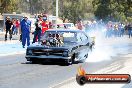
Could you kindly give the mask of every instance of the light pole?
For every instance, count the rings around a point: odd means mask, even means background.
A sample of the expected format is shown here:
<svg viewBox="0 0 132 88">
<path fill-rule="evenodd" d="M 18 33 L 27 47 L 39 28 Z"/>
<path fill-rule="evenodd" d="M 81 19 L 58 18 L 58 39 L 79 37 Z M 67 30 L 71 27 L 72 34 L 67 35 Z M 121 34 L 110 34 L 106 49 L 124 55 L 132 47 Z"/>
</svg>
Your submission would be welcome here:
<svg viewBox="0 0 132 88">
<path fill-rule="evenodd" d="M 58 12 L 58 0 L 56 0 L 56 30 L 57 28 L 57 24 Z"/>
</svg>

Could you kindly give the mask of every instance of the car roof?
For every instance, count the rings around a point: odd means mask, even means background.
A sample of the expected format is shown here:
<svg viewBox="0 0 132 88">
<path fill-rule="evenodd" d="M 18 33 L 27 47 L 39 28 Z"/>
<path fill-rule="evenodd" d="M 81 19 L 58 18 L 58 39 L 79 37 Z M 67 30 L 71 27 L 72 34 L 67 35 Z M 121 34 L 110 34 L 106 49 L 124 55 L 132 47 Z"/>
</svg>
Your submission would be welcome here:
<svg viewBox="0 0 132 88">
<path fill-rule="evenodd" d="M 76 29 L 49 29 L 45 31 L 50 32 L 55 31 L 58 32 L 56 31 L 63 32 L 82 32 L 82 30 Z"/>
</svg>

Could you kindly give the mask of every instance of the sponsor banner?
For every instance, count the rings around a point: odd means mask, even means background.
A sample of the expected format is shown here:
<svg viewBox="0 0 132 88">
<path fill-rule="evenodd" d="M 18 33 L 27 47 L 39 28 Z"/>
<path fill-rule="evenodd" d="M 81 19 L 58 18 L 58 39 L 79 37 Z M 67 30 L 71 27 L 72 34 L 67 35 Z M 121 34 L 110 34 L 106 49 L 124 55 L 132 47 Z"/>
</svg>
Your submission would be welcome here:
<svg viewBox="0 0 132 88">
<path fill-rule="evenodd" d="M 83 68 L 79 67 L 78 72 L 78 74 L 76 76 L 76 80 L 79 85 L 84 85 L 86 83 L 130 83 L 131 81 L 131 76 L 128 74 L 86 74 L 85 70 Z"/>
</svg>

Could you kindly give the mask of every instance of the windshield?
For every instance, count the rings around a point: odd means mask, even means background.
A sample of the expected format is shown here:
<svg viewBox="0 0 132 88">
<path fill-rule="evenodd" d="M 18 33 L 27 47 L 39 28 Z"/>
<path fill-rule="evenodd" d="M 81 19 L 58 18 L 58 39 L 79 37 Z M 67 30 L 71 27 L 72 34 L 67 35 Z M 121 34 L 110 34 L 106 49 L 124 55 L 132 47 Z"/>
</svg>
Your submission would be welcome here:
<svg viewBox="0 0 132 88">
<path fill-rule="evenodd" d="M 42 38 L 41 39 L 41 40 L 45 40 L 51 42 L 51 43 L 55 41 L 52 40 L 60 41 L 60 44 L 61 42 L 64 46 L 64 44 L 68 44 L 75 43 L 77 39 L 76 38 L 76 32 L 62 32 L 64 31 L 60 32 L 50 31 L 51 32 L 46 31 L 48 32 L 45 32 Z"/>
</svg>

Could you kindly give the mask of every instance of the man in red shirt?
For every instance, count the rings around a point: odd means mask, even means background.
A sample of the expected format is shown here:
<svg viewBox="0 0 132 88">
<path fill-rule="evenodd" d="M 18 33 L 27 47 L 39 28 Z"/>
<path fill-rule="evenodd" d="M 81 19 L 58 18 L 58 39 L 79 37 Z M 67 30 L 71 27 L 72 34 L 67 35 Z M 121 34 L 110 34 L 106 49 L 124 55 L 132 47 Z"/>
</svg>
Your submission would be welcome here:
<svg viewBox="0 0 132 88">
<path fill-rule="evenodd" d="M 20 23 L 18 19 L 17 19 L 15 23 L 16 27 L 16 28 L 17 34 L 20 26 Z"/>
<path fill-rule="evenodd" d="M 48 23 L 47 25 L 46 21 L 43 20 L 41 24 L 42 26 L 42 33 L 43 35 L 45 31 L 48 30 Z"/>
</svg>

